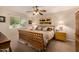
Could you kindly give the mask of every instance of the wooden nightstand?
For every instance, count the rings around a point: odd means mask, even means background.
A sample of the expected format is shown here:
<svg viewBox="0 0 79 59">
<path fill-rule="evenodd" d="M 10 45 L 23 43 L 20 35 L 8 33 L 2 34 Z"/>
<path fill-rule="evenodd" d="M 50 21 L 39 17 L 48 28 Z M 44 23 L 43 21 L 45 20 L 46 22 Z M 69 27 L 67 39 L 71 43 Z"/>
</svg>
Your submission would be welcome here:
<svg viewBox="0 0 79 59">
<path fill-rule="evenodd" d="M 66 41 L 66 33 L 64 32 L 55 32 L 55 39 L 57 40 Z"/>
</svg>

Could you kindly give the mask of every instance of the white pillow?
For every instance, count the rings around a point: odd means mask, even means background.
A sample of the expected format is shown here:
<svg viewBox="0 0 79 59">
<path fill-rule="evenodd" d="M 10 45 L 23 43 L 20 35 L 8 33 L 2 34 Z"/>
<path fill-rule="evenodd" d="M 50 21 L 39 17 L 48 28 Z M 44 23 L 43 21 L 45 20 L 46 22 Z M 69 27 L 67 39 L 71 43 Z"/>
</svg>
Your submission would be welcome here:
<svg viewBox="0 0 79 59">
<path fill-rule="evenodd" d="M 41 30 L 46 31 L 47 31 L 47 27 L 45 27 Z"/>
<path fill-rule="evenodd" d="M 38 26 L 38 30 L 41 30 L 43 28 L 39 27 Z"/>
</svg>

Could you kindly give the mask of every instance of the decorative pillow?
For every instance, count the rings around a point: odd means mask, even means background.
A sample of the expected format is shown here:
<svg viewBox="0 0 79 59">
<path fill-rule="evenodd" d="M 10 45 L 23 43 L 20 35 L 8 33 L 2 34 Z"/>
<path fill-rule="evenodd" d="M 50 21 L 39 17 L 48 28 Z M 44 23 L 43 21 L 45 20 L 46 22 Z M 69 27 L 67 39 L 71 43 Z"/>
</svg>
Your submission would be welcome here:
<svg viewBox="0 0 79 59">
<path fill-rule="evenodd" d="M 43 28 L 39 27 L 36 27 L 36 30 L 41 30 Z"/>
<path fill-rule="evenodd" d="M 52 31 L 53 29 L 49 27 L 48 26 L 47 31 Z"/>
<path fill-rule="evenodd" d="M 36 27 L 36 30 L 38 30 L 38 27 Z"/>
</svg>

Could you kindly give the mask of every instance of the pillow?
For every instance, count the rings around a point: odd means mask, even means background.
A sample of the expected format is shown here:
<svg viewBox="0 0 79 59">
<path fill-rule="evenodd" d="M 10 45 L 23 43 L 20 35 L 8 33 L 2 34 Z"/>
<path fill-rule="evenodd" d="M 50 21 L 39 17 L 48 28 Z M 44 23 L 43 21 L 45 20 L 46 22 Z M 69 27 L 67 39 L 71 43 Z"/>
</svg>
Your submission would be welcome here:
<svg viewBox="0 0 79 59">
<path fill-rule="evenodd" d="M 52 31 L 53 29 L 49 27 L 48 26 L 47 31 Z"/>
<path fill-rule="evenodd" d="M 37 27 L 38 26 L 36 26 L 31 27 L 33 28 L 34 31 Z"/>
<path fill-rule="evenodd" d="M 41 30 L 43 28 L 39 27 L 36 27 L 36 30 Z"/>
<path fill-rule="evenodd" d="M 38 30 L 38 27 L 36 27 L 36 30 Z"/>
<path fill-rule="evenodd" d="M 47 31 L 47 27 L 45 27 L 41 30 L 46 31 Z"/>
</svg>

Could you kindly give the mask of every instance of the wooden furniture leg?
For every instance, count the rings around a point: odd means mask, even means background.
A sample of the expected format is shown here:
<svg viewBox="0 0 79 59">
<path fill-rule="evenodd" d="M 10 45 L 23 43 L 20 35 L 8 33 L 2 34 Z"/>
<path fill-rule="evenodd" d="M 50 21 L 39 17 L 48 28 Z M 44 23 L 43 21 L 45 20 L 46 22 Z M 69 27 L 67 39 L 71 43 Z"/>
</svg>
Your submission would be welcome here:
<svg viewBox="0 0 79 59">
<path fill-rule="evenodd" d="M 9 52 L 12 52 L 11 45 L 9 48 Z"/>
</svg>

